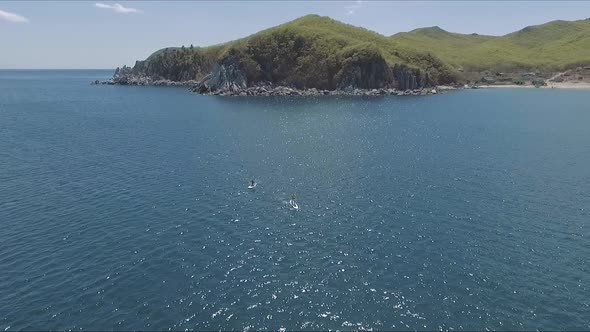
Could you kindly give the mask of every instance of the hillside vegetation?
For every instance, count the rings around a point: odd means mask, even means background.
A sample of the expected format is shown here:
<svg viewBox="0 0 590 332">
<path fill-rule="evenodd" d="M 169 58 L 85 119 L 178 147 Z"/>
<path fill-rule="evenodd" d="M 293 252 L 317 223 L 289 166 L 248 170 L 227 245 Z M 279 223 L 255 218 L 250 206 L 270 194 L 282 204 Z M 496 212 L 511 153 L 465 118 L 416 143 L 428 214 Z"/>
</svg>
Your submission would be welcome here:
<svg viewBox="0 0 590 332">
<path fill-rule="evenodd" d="M 224 64 L 230 61 L 236 63 L 238 68 L 245 73 L 249 85 L 259 82 L 267 82 L 304 88 L 314 87 L 325 89 L 345 88 L 345 84 L 350 86 L 367 88 L 380 87 L 397 84 L 393 75 L 395 65 L 403 66 L 401 72 L 408 74 L 403 77 L 408 85 L 401 83 L 406 88 L 452 82 L 457 79 L 454 70 L 432 54 L 392 43 L 389 38 L 365 29 L 345 24 L 328 18 L 315 15 L 309 15 L 282 25 L 262 31 L 250 36 L 223 44 L 204 48 L 189 47 L 161 49 L 143 61 L 138 61 L 134 68 L 134 72 L 160 79 L 179 80 L 198 80 L 203 78 L 214 69 L 216 64 Z"/>
<path fill-rule="evenodd" d="M 467 71 L 481 71 L 485 70 L 506 71 L 532 70 L 549 71 L 559 71 L 579 66 L 590 64 L 590 19 L 577 21 L 555 21 L 540 25 L 527 27 L 519 31 L 498 37 L 450 33 L 437 27 L 420 29 L 405 33 L 401 33 L 391 36 L 389 40 L 398 45 L 424 51 L 431 51 L 444 61 L 455 68 Z"/>
<path fill-rule="evenodd" d="M 238 80 L 237 86 L 250 86 L 260 83 L 270 83 L 301 88 L 342 89 L 353 87 L 364 88 L 394 87 L 408 89 L 438 84 L 457 83 L 468 77 L 467 72 L 501 71 L 506 72 L 540 71 L 549 73 L 590 64 L 590 20 L 574 21 L 556 21 L 529 27 L 501 37 L 447 32 L 439 27 L 423 28 L 387 37 L 366 29 L 342 23 L 327 17 L 309 15 L 234 41 L 208 47 L 182 47 L 166 48 L 155 52 L 143 61 L 137 61 L 133 69 L 126 68 L 125 74 L 139 76 L 176 81 L 203 80 L 212 79 L 215 85 L 236 86 L 232 80 Z"/>
</svg>

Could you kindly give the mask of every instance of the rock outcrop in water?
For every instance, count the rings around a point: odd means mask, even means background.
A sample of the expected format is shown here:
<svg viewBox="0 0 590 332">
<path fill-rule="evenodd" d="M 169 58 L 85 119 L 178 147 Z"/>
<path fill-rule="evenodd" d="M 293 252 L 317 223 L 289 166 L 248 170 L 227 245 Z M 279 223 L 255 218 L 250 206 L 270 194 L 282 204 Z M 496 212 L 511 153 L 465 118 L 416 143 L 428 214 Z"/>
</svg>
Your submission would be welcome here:
<svg viewBox="0 0 590 332">
<path fill-rule="evenodd" d="M 203 94 L 224 95 L 240 95 L 244 96 L 257 95 L 294 95 L 299 96 L 312 95 L 418 95 L 436 93 L 436 89 L 429 88 L 431 85 L 427 77 L 405 66 L 399 66 L 389 67 L 382 58 L 380 61 L 352 62 L 346 64 L 336 76 L 337 89 L 329 89 L 306 88 L 300 89 L 294 87 L 274 86 L 272 82 L 259 82 L 252 86 L 248 86 L 246 75 L 233 60 L 216 66 L 212 73 L 194 87 L 192 91 Z"/>
<path fill-rule="evenodd" d="M 332 79 L 333 88 L 323 89 L 314 86 L 299 88 L 294 84 L 290 87 L 278 85 L 271 81 L 256 81 L 254 77 L 248 78 L 248 74 L 241 61 L 233 55 L 226 57 L 214 66 L 211 73 L 205 76 L 200 80 L 191 80 L 177 81 L 147 76 L 142 69 L 143 64 L 137 65 L 133 68 L 124 66 L 115 70 L 112 80 L 103 82 L 93 82 L 98 84 L 177 86 L 190 86 L 193 92 L 216 95 L 240 95 L 244 96 L 259 95 L 363 95 L 418 95 L 431 93 L 436 90 L 428 88 L 434 85 L 427 75 L 418 70 L 402 64 L 397 64 L 390 66 L 380 54 L 376 53 L 369 56 L 355 53 L 344 60 L 342 66 Z M 256 77 L 270 77 L 267 75 L 261 75 Z"/>
<path fill-rule="evenodd" d="M 235 59 L 230 58 L 225 61 L 215 65 L 212 72 L 201 80 L 174 81 L 163 79 L 155 79 L 136 72 L 130 67 L 117 68 L 112 80 L 106 81 L 95 81 L 94 84 L 123 85 L 185 86 L 190 86 L 192 91 L 201 94 L 228 96 L 312 96 L 335 95 L 378 96 L 389 95 L 414 95 L 437 94 L 437 89 L 431 87 L 427 77 L 403 65 L 397 65 L 390 67 L 383 61 L 354 62 L 345 64 L 336 76 L 337 89 L 300 88 L 275 85 L 271 82 L 258 82 L 249 86 L 246 74 L 240 67 Z"/>
</svg>

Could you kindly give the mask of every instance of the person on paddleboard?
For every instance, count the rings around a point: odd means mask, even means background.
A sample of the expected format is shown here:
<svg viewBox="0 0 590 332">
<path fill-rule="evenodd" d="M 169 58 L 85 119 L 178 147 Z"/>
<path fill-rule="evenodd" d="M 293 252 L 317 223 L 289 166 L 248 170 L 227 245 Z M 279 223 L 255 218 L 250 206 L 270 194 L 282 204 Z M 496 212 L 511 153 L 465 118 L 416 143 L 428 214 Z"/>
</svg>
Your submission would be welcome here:
<svg viewBox="0 0 590 332">
<path fill-rule="evenodd" d="M 296 201 L 296 197 L 295 194 L 293 194 L 290 199 L 289 204 L 290 204 L 292 208 L 296 209 L 300 208 L 299 207 Z"/>
</svg>

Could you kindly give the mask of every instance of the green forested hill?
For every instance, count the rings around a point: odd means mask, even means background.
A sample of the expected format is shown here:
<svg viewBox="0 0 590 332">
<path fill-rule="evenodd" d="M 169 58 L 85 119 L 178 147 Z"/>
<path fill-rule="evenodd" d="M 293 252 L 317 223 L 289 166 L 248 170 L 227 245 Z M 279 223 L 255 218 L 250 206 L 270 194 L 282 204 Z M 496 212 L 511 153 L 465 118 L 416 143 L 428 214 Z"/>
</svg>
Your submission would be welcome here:
<svg viewBox="0 0 590 332">
<path fill-rule="evenodd" d="M 554 72 L 577 66 L 590 64 L 590 20 L 572 21 L 556 21 L 536 26 L 532 26 L 504 36 L 491 36 L 451 33 L 437 27 L 423 28 L 387 37 L 372 31 L 316 15 L 309 15 L 234 41 L 207 47 L 179 47 L 160 49 L 143 61 L 138 61 L 132 70 L 132 75 L 141 75 L 156 79 L 166 79 L 176 81 L 199 80 L 209 77 L 217 67 L 216 80 L 227 81 L 238 75 L 242 84 L 250 85 L 263 82 L 300 87 L 330 89 L 349 87 L 372 88 L 390 86 L 409 88 L 463 81 L 467 73 L 487 71 L 519 72 L 531 70 Z"/>
<path fill-rule="evenodd" d="M 453 82 L 456 78 L 454 71 L 431 53 L 393 44 L 389 38 L 366 29 L 352 26 L 328 18 L 315 15 L 308 15 L 282 25 L 268 29 L 241 39 L 205 48 L 188 47 L 163 49 L 156 52 L 144 61 L 139 61 L 134 68 L 135 71 L 153 77 L 175 80 L 201 79 L 210 72 L 216 64 L 223 63 L 231 58 L 245 73 L 249 84 L 261 81 L 301 87 L 314 87 L 328 89 L 340 87 L 344 84 L 363 87 L 384 86 L 393 79 L 392 72 L 394 65 L 403 65 L 403 73 L 410 73 L 408 79 L 410 83 L 413 79 L 419 85 Z"/>
</svg>

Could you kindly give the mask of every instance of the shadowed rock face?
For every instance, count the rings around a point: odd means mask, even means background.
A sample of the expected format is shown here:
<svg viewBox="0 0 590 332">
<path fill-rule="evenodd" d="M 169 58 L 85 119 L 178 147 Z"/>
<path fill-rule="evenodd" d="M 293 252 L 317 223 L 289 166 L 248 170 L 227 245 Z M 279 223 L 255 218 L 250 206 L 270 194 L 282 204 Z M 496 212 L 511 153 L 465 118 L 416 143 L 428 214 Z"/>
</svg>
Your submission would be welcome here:
<svg viewBox="0 0 590 332">
<path fill-rule="evenodd" d="M 341 90 L 364 89 L 372 89 L 395 88 L 399 90 L 413 90 L 428 87 L 432 85 L 427 75 L 422 74 L 419 70 L 403 65 L 395 65 L 392 69 L 383 58 L 364 59 L 354 59 L 350 61 L 345 61 L 342 67 L 334 78 L 335 88 Z M 255 84 L 255 82 L 249 82 L 245 73 L 240 67 L 238 63 L 235 59 L 230 57 L 222 63 L 215 65 L 213 72 L 204 79 L 197 90 L 202 93 L 218 91 L 225 92 L 231 92 L 242 91 Z M 316 88 L 314 85 L 309 88 Z"/>
<path fill-rule="evenodd" d="M 374 89 L 390 87 L 393 82 L 393 74 L 391 69 L 383 58 L 357 59 L 349 61 L 345 61 L 341 70 L 336 75 L 335 80 L 339 89 L 352 89 L 356 88 L 365 89 Z"/>
<path fill-rule="evenodd" d="M 394 88 L 401 91 L 420 89 L 434 85 L 426 74 L 422 74 L 420 70 L 397 64 L 391 67 L 381 58 L 371 58 L 369 59 L 356 59 L 345 61 L 342 67 L 334 77 L 335 89 L 349 91 L 355 89 L 383 89 Z M 246 74 L 234 57 L 229 57 L 214 66 L 213 71 L 199 82 L 193 81 L 185 81 L 186 85 L 196 85 L 195 92 L 204 93 L 211 93 L 216 92 L 227 93 L 244 91 L 248 88 L 261 83 L 249 82 Z M 129 85 L 176 85 L 174 81 L 160 80 L 155 80 L 151 77 L 145 75 L 142 71 L 135 68 L 125 66 L 116 69 L 112 80 L 114 84 Z"/>
<path fill-rule="evenodd" d="M 167 73 L 173 76 L 157 75 L 150 75 L 150 65 L 145 62 L 137 62 L 133 68 L 127 67 L 117 68 L 113 76 L 113 83 L 125 85 L 191 85 L 196 86 L 195 91 L 201 93 L 221 93 L 244 92 L 247 88 L 264 84 L 292 86 L 297 89 L 311 89 L 309 88 L 350 91 L 356 89 L 381 89 L 414 90 L 430 86 L 434 84 L 429 78 L 418 69 L 414 69 L 402 64 L 396 64 L 392 68 L 377 50 L 354 50 L 342 57 L 341 62 L 336 64 L 332 75 L 328 74 L 327 78 L 318 74 L 318 80 L 309 80 L 304 84 L 296 85 L 297 78 L 305 75 L 297 70 L 306 70 L 305 66 L 292 68 L 285 65 L 274 68 L 272 63 L 268 62 L 260 63 L 236 52 L 218 60 L 212 67 L 211 72 L 199 81 L 185 80 L 186 73 L 180 69 L 179 65 L 171 65 L 172 70 Z M 259 75 L 273 70 L 284 75 Z M 270 76 L 271 80 L 260 80 Z M 324 78 L 323 82 L 320 77 Z"/>
<path fill-rule="evenodd" d="M 422 74 L 419 70 L 413 69 L 405 65 L 396 64 L 393 68 L 393 75 L 395 79 L 395 87 L 400 90 L 412 90 L 427 87 L 433 85 L 427 75 Z"/>
</svg>

